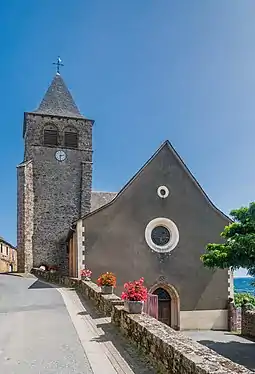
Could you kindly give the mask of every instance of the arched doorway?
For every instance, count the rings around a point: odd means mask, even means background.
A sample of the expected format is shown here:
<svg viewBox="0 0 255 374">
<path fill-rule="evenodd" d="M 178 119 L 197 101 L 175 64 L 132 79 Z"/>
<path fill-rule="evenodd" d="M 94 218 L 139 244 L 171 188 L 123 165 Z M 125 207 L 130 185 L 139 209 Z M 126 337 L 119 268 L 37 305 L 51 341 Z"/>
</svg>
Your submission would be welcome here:
<svg viewBox="0 0 255 374">
<path fill-rule="evenodd" d="M 164 289 L 160 287 L 153 292 L 153 294 L 158 296 L 158 320 L 170 326 L 171 326 L 171 299 L 169 293 Z"/>
<path fill-rule="evenodd" d="M 163 283 L 158 283 L 151 287 L 149 292 L 158 296 L 158 319 L 164 323 L 165 323 L 171 327 L 176 330 L 180 330 L 180 300 L 179 295 L 175 287 L 169 284 Z"/>
</svg>

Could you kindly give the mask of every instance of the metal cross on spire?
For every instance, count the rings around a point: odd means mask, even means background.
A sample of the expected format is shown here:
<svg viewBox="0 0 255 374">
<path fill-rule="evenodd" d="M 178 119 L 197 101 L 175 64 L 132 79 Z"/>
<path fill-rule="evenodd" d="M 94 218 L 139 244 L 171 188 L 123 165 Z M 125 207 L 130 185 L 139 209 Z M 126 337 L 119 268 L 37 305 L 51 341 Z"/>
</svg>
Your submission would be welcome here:
<svg viewBox="0 0 255 374">
<path fill-rule="evenodd" d="M 55 65 L 56 65 L 57 74 L 60 74 L 60 66 L 64 66 L 64 64 L 63 64 L 61 59 L 60 58 L 59 56 L 57 59 L 57 62 L 52 63 Z"/>
</svg>

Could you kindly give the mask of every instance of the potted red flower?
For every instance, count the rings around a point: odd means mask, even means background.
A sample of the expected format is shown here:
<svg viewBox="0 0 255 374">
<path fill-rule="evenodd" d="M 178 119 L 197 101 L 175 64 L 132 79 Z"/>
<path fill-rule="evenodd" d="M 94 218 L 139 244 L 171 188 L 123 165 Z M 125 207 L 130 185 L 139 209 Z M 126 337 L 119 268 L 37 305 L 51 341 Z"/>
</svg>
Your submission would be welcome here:
<svg viewBox="0 0 255 374">
<path fill-rule="evenodd" d="M 89 281 L 91 280 L 92 271 L 88 269 L 81 269 L 80 274 L 81 274 L 81 278 L 84 280 Z"/>
<path fill-rule="evenodd" d="M 97 283 L 101 288 L 101 292 L 104 294 L 112 294 L 113 292 L 114 287 L 116 287 L 116 276 L 111 272 L 107 272 L 103 274 L 98 278 Z"/>
<path fill-rule="evenodd" d="M 148 295 L 147 288 L 143 285 L 144 283 L 144 278 L 140 278 L 140 279 L 136 281 L 130 282 L 124 284 L 124 291 L 121 296 L 122 300 L 124 300 L 124 310 L 128 312 L 128 313 L 137 314 L 141 314 L 142 312 L 144 301 L 148 300 L 147 299 L 147 293 Z"/>
</svg>

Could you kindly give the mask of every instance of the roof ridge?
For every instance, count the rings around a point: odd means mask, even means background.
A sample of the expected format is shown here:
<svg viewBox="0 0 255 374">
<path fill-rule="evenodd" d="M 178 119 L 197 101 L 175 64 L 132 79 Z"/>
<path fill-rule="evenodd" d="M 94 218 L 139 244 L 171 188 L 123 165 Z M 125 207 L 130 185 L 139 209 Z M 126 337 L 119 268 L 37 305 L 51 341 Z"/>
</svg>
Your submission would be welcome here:
<svg viewBox="0 0 255 374">
<path fill-rule="evenodd" d="M 4 237 L 0 236 L 0 242 L 1 242 L 8 245 L 10 247 L 14 249 L 16 249 L 16 247 L 11 244 L 11 243 L 4 239 Z"/>
<path fill-rule="evenodd" d="M 116 194 L 119 192 L 105 191 L 101 191 L 93 190 L 90 192 L 95 193 L 107 193 Z"/>
<path fill-rule="evenodd" d="M 143 165 L 129 180 L 122 188 L 117 194 L 113 200 L 93 211 L 88 213 L 78 219 L 83 219 L 88 216 L 92 215 L 114 203 L 117 198 L 125 191 L 142 172 L 145 168 L 161 151 L 166 146 L 173 154 L 187 174 L 195 184 L 209 204 L 215 211 L 226 219 L 230 222 L 233 220 L 229 217 L 215 205 L 203 189 L 192 173 L 186 165 L 179 154 L 177 152 L 172 145 L 169 140 L 165 140 L 160 146 L 153 154 Z M 78 220 L 74 221 L 77 222 Z"/>
</svg>

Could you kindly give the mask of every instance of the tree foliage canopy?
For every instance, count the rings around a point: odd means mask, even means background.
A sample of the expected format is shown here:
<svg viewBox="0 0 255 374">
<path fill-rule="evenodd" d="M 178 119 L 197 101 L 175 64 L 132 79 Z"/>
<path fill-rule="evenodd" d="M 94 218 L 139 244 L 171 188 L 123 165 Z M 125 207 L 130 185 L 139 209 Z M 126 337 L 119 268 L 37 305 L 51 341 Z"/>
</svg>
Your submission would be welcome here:
<svg viewBox="0 0 255 374">
<path fill-rule="evenodd" d="M 235 293 L 234 297 L 235 305 L 235 306 L 240 307 L 244 304 L 247 303 L 252 304 L 255 308 L 255 296 L 252 295 L 248 293 Z"/>
<path fill-rule="evenodd" d="M 206 253 L 200 257 L 205 266 L 209 268 L 229 268 L 236 269 L 242 267 L 248 269 L 251 275 L 255 275 L 255 202 L 251 202 L 249 207 L 240 207 L 242 208 L 230 212 L 233 222 L 226 226 L 221 234 L 225 241 L 223 244 L 208 244 L 206 248 Z"/>
</svg>

